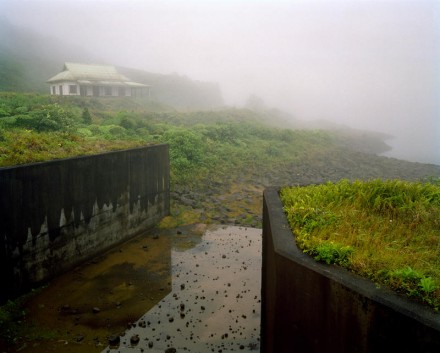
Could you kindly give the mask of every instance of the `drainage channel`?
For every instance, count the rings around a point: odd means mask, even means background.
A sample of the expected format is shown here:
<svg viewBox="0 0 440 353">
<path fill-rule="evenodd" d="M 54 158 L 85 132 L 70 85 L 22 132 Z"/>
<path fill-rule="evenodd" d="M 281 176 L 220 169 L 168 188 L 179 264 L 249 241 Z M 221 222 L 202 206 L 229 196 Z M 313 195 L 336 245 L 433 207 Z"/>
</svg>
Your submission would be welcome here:
<svg viewBox="0 0 440 353">
<path fill-rule="evenodd" d="M 261 276 L 261 229 L 237 227 L 222 227 L 217 229 L 207 230 L 199 243 L 193 248 L 184 250 L 174 247 L 171 254 L 172 268 L 172 290 L 166 297 L 128 328 L 122 336 L 114 336 L 109 338 L 110 345 L 102 351 L 103 353 L 124 352 L 164 352 L 168 353 L 179 352 L 228 352 L 232 351 L 251 352 L 260 351 L 260 304 Z"/>
</svg>

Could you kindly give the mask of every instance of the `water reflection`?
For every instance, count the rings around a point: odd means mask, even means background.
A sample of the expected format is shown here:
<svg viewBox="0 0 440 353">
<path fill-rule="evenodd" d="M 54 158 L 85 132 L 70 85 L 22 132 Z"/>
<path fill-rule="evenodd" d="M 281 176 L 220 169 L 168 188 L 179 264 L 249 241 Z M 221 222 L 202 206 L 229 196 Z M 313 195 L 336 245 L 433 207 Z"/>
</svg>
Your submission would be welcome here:
<svg viewBox="0 0 440 353">
<path fill-rule="evenodd" d="M 120 338 L 113 337 L 114 346 L 106 348 L 103 352 L 179 352 L 183 351 L 200 352 L 241 350 L 245 352 L 259 350 L 261 269 L 261 230 L 236 227 L 225 227 L 207 231 L 199 243 L 195 247 L 182 251 L 181 245 L 172 249 L 172 291 L 153 308 L 125 332 L 124 336 Z"/>
<path fill-rule="evenodd" d="M 22 346 L 23 352 L 41 353 L 50 351 L 76 353 L 99 351 L 108 344 L 107 338 L 110 334 L 123 332 L 131 322 L 135 322 L 144 313 L 155 305 L 171 291 L 171 237 L 166 235 L 143 234 L 125 243 L 120 245 L 107 253 L 78 268 L 55 279 L 26 303 L 27 321 L 36 327 L 28 329 L 36 331 Z M 45 332 L 52 332 L 48 338 L 44 338 Z"/>
</svg>

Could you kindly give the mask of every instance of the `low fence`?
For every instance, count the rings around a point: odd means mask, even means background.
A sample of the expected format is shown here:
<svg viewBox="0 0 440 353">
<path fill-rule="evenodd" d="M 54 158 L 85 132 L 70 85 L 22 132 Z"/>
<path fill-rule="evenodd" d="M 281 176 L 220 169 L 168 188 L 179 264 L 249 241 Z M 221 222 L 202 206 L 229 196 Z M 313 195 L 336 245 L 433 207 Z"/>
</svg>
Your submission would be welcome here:
<svg viewBox="0 0 440 353">
<path fill-rule="evenodd" d="M 347 353 L 360 352 L 364 353 L 383 352 L 431 353 L 440 351 L 440 314 L 382 288 L 377 288 L 374 284 L 339 267 L 318 263 L 298 249 L 283 210 L 277 188 L 270 188 L 264 191 L 263 226 L 262 318 L 261 329 L 262 342 L 261 351 L 269 353 L 276 352 L 315 353 L 330 352 Z"/>
<path fill-rule="evenodd" d="M 140 148 L 81 157 L 0 169 L 0 271 L 3 283 L 0 295 L 2 300 L 18 294 L 37 284 L 63 272 L 152 226 L 163 217 L 169 214 L 169 160 L 168 145 L 155 145 Z"/>
</svg>

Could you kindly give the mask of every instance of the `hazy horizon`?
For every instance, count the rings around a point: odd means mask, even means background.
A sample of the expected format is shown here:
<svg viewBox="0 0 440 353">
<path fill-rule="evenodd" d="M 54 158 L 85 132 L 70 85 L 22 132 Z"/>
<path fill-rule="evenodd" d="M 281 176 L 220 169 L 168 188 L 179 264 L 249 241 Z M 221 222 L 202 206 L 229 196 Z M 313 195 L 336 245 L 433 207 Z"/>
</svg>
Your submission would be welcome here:
<svg viewBox="0 0 440 353">
<path fill-rule="evenodd" d="M 3 0 L 0 4 L 1 14 L 13 24 L 81 48 L 108 63 L 160 73 L 177 73 L 198 80 L 219 82 L 226 104 L 242 106 L 251 93 L 261 97 L 268 106 L 291 112 L 296 118 L 308 121 L 322 119 L 360 129 L 379 131 L 395 136 L 390 142 L 397 148 L 390 155 L 409 160 L 440 164 L 440 125 L 438 121 L 440 107 L 440 3 L 436 1 L 364 1 L 360 0 L 330 1 L 253 1 L 247 0 L 227 1 L 98 1 Z"/>
</svg>

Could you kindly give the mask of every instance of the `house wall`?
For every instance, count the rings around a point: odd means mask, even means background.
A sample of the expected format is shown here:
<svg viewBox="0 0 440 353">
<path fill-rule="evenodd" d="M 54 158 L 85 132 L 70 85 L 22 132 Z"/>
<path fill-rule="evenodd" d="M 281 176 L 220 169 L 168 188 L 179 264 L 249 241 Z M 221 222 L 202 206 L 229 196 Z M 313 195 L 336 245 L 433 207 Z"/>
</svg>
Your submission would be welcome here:
<svg viewBox="0 0 440 353">
<path fill-rule="evenodd" d="M 147 147 L 84 157 L 0 169 L 0 272 L 3 284 L 0 290 L 0 299 L 3 300 L 20 293 L 65 271 L 152 226 L 169 213 L 169 161 L 167 145 L 157 145 Z"/>
<path fill-rule="evenodd" d="M 117 86 L 81 86 L 73 82 L 62 82 L 50 85 L 50 95 L 76 96 L 81 95 L 81 91 L 85 89 L 85 96 L 94 96 L 94 87 L 97 87 L 99 97 L 119 97 L 119 90 L 121 87 Z M 150 96 L 149 87 L 142 89 L 143 88 L 122 87 L 123 90 L 123 96 L 128 97 L 133 97 Z M 70 85 L 76 85 L 76 93 L 70 93 Z"/>
<path fill-rule="evenodd" d="M 71 95 L 75 96 L 80 95 L 80 91 L 79 86 L 76 82 L 61 82 L 59 83 L 50 85 L 50 94 L 55 95 Z M 76 87 L 76 93 L 71 93 L 70 91 L 70 87 L 71 85 Z M 54 92 L 55 89 L 55 94 Z"/>
<path fill-rule="evenodd" d="M 119 97 L 119 91 L 121 87 L 117 86 L 81 86 L 74 82 L 62 82 L 55 84 L 50 84 L 50 95 L 76 96 L 81 95 L 81 91 L 85 90 L 85 96 L 94 96 L 94 88 L 98 89 L 98 97 Z M 150 96 L 150 87 L 142 88 L 122 87 L 123 91 L 123 96 L 128 97 L 133 97 Z M 70 93 L 70 85 L 76 85 L 76 93 Z"/>
</svg>

